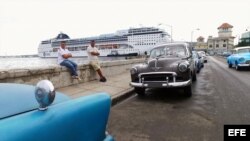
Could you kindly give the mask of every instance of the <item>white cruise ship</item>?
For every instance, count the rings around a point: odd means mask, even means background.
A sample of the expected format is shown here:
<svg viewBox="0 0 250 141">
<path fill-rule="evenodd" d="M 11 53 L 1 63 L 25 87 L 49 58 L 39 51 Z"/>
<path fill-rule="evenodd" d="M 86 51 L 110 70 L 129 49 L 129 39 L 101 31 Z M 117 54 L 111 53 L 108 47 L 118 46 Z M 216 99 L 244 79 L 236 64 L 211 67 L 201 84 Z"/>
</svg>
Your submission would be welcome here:
<svg viewBox="0 0 250 141">
<path fill-rule="evenodd" d="M 39 57 L 57 57 L 57 51 L 60 46 L 61 39 L 66 40 L 66 45 L 68 49 L 72 53 L 73 57 L 82 57 L 87 56 L 86 50 L 89 45 L 91 40 L 95 40 L 97 46 L 100 52 L 100 56 L 134 56 L 141 55 L 148 51 L 155 46 L 161 44 L 165 43 L 170 42 L 170 36 L 165 30 L 153 27 L 142 27 L 140 28 L 132 28 L 125 30 L 119 30 L 115 33 L 109 34 L 104 34 L 99 36 L 82 38 L 70 39 L 67 34 L 61 33 L 55 38 L 47 40 L 41 41 L 38 48 L 38 53 Z"/>
</svg>

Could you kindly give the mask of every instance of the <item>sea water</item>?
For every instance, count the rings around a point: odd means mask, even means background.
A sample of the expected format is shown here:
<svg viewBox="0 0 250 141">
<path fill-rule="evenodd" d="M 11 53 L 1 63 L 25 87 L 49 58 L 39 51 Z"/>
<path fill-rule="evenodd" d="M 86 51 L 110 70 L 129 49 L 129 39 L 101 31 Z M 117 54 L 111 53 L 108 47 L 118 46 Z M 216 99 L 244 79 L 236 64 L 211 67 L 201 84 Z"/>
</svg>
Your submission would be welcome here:
<svg viewBox="0 0 250 141">
<path fill-rule="evenodd" d="M 46 58 L 34 57 L 32 58 L 28 57 L 26 58 L 0 58 L 0 70 L 20 69 L 23 69 L 38 68 L 52 66 L 59 66 L 57 63 L 57 58 Z M 108 61 L 125 60 L 125 57 L 99 57 L 100 62 Z M 86 57 L 83 57 L 79 58 L 71 58 L 69 59 L 75 62 L 79 65 L 80 64 L 87 64 L 88 62 L 88 58 Z"/>
</svg>

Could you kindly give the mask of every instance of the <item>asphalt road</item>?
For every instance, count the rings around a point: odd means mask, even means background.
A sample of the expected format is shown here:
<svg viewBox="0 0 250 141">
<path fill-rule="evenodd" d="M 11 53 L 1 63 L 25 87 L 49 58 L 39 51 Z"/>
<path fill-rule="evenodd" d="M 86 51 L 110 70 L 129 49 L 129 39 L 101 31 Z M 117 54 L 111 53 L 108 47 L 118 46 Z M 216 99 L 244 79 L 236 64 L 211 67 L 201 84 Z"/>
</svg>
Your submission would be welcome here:
<svg viewBox="0 0 250 141">
<path fill-rule="evenodd" d="M 108 127 L 109 133 L 114 136 L 117 141 L 223 141 L 223 128 L 224 124 L 250 124 L 250 70 L 237 71 L 234 69 L 229 69 L 223 59 L 214 57 L 208 57 L 208 62 L 197 76 L 197 81 L 193 85 L 193 95 L 191 98 L 187 98 L 181 90 L 175 89 L 149 89 L 145 97 L 141 98 L 136 95 L 113 107 L 111 110 Z"/>
</svg>

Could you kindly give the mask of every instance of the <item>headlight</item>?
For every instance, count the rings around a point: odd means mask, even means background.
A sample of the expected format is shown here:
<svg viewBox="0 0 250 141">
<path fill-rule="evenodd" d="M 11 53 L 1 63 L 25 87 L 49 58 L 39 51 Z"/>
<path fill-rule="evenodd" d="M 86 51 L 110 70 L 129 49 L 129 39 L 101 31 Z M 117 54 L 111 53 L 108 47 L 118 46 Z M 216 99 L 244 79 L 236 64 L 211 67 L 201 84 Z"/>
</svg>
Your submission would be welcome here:
<svg viewBox="0 0 250 141">
<path fill-rule="evenodd" d="M 178 67 L 178 68 L 180 72 L 184 72 L 187 71 L 188 67 L 188 64 L 184 63 L 180 63 Z"/>
<path fill-rule="evenodd" d="M 242 62 L 246 60 L 244 58 L 240 58 L 239 61 L 240 62 Z"/>
<path fill-rule="evenodd" d="M 131 75 L 133 75 L 137 73 L 139 71 L 135 68 L 131 68 L 130 71 Z"/>
</svg>

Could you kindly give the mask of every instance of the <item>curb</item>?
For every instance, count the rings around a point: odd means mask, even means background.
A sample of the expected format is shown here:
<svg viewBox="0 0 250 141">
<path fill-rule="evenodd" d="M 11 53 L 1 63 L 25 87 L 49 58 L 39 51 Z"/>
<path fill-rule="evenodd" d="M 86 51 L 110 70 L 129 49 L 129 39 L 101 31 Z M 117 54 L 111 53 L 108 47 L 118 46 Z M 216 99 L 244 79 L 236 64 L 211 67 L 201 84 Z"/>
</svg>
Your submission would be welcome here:
<svg viewBox="0 0 250 141">
<path fill-rule="evenodd" d="M 134 93 L 134 88 L 129 88 L 129 89 L 112 97 L 111 98 L 112 102 L 111 106 L 114 106 L 120 102 L 121 102 L 126 99 L 133 95 Z"/>
</svg>

